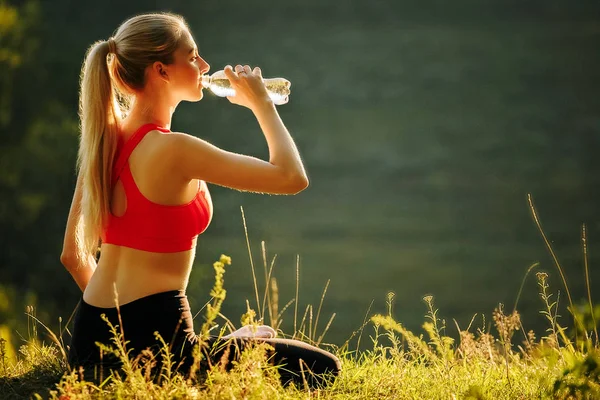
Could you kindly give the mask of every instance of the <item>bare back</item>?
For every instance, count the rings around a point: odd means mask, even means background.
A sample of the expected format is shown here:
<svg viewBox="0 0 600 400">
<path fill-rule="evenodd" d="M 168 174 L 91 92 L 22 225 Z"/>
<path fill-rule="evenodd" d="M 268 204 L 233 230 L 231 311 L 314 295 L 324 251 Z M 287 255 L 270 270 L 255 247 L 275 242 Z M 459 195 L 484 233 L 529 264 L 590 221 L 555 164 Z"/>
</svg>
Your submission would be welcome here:
<svg viewBox="0 0 600 400">
<path fill-rule="evenodd" d="M 192 250 L 170 253 L 158 253 L 139 250 L 111 244 L 102 244 L 98 265 L 82 296 L 87 303 L 99 307 L 114 307 L 115 303 L 114 291 L 117 290 L 119 304 L 124 304 L 151 294 L 172 290 L 182 290 L 186 288 L 195 254 L 195 240 Z M 150 201 L 162 205 L 179 205 L 189 203 L 197 193 L 199 183 L 197 179 L 187 180 L 179 177 L 164 160 L 169 159 L 165 156 L 164 135 L 157 131 L 152 131 L 147 134 L 133 151 L 129 159 L 129 166 L 136 184 L 142 194 Z M 114 216 L 122 216 L 127 208 L 127 199 L 122 183 L 118 181 L 111 195 L 111 211 Z M 136 130 L 125 127 L 122 131 L 126 140 Z M 207 189 L 205 192 L 212 216 L 212 204 Z"/>
</svg>

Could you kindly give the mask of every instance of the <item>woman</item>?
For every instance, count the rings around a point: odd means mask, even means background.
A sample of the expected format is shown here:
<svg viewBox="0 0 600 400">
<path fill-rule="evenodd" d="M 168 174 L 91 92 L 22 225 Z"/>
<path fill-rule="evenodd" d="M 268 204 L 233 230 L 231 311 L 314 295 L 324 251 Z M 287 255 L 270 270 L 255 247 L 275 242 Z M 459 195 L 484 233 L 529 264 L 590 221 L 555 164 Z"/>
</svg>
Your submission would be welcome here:
<svg viewBox="0 0 600 400">
<path fill-rule="evenodd" d="M 107 323 L 101 318 L 102 314 L 122 330 L 131 356 L 139 355 L 146 348 L 157 349 L 156 331 L 170 344 L 179 372 L 188 373 L 194 362 L 193 351 L 197 341 L 185 292 L 195 253 L 197 238 L 208 226 L 212 217 L 212 204 L 206 182 L 246 191 L 279 194 L 295 194 L 308 187 L 308 180 L 296 146 L 268 96 L 258 67 L 251 70 L 249 66 L 225 67 L 225 73 L 236 92 L 229 102 L 251 109 L 256 117 L 268 144 L 270 155 L 269 162 L 225 151 L 191 135 L 170 131 L 172 115 L 180 101 L 199 101 L 203 97 L 201 77 L 209 71 L 209 64 L 199 56 L 198 49 L 184 19 L 176 15 L 163 13 L 139 15 L 124 22 L 111 39 L 93 44 L 88 51 L 82 70 L 80 100 L 81 135 L 78 162 L 78 179 L 67 224 L 61 261 L 84 293 L 75 318 L 69 358 L 73 366 L 83 366 L 87 377 L 99 379 L 97 366 L 116 368 L 119 363 L 100 351 L 96 343 L 111 344 Z M 332 354 L 298 341 L 274 338 L 274 330 L 263 326 L 254 334 L 245 326 L 228 337 L 238 348 L 255 341 L 268 342 L 274 350 L 272 361 L 282 366 L 280 372 L 284 381 L 302 381 L 301 371 L 309 369 L 315 374 L 338 375 L 340 362 Z M 229 354 L 229 362 L 239 353 L 221 351 L 205 361 L 221 360 L 223 354 Z M 99 242 L 101 256 L 95 261 Z"/>
</svg>

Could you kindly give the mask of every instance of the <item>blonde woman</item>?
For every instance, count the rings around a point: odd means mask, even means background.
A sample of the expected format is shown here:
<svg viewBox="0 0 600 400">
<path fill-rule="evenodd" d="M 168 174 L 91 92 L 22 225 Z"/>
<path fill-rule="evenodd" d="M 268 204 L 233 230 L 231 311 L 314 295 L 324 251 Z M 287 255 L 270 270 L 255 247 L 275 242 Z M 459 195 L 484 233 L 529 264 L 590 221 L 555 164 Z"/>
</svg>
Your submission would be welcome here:
<svg viewBox="0 0 600 400">
<path fill-rule="evenodd" d="M 110 344 L 110 334 L 102 313 L 114 324 L 122 327 L 132 358 L 147 348 L 156 350 L 158 344 L 153 332 L 158 332 L 171 346 L 179 372 L 187 374 L 193 362 L 192 351 L 197 342 L 188 301 L 185 292 L 194 259 L 197 238 L 209 225 L 213 215 L 211 199 L 206 182 L 244 191 L 277 194 L 297 194 L 309 185 L 297 148 L 267 94 L 259 69 L 247 66 L 226 67 L 225 72 L 237 94 L 228 101 L 253 111 L 269 147 L 269 161 L 225 151 L 191 135 L 170 131 L 172 116 L 180 101 L 200 101 L 203 96 L 201 77 L 209 71 L 209 65 L 201 56 L 190 31 L 182 16 L 161 13 L 139 15 L 124 22 L 110 39 L 94 43 L 89 49 L 82 69 L 80 99 L 81 136 L 78 161 L 78 179 L 67 223 L 61 261 L 84 293 L 75 317 L 69 360 L 74 367 L 83 367 L 87 378 L 97 378 L 98 367 L 118 368 L 119 361 L 101 355 L 96 342 Z M 279 366 L 283 382 L 301 380 L 300 371 L 309 368 L 313 373 L 334 376 L 341 370 L 339 360 L 330 353 L 298 341 L 275 338 L 275 330 L 263 326 L 255 333 L 245 327 L 227 337 L 239 347 L 254 341 L 266 341 L 275 349 L 271 360 Z M 121 325 L 115 302 L 115 289 L 118 296 Z M 238 353 L 230 350 L 230 362 Z M 316 384 L 323 383 L 319 378 L 310 380 Z M 101 256 L 96 257 L 99 243 Z"/>
</svg>

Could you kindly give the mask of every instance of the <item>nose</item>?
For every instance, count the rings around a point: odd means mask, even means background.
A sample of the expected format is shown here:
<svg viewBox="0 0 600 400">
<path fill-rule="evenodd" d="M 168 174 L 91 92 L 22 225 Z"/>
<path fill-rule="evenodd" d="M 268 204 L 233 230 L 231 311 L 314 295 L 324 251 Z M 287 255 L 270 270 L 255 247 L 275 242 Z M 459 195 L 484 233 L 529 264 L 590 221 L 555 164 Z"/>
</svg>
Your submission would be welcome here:
<svg viewBox="0 0 600 400">
<path fill-rule="evenodd" d="M 208 72 L 210 70 L 210 66 L 204 59 L 200 58 L 199 59 L 200 69 L 203 74 Z"/>
</svg>

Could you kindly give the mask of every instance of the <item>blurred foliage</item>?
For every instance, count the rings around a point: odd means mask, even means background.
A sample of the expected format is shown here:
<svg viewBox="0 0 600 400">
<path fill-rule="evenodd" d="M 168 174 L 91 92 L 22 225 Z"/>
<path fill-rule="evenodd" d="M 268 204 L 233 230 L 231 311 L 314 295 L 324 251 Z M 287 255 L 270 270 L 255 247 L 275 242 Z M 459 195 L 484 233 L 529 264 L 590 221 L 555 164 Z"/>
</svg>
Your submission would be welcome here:
<svg viewBox="0 0 600 400">
<path fill-rule="evenodd" d="M 45 91 L 46 81 L 53 78 L 40 65 L 39 56 L 42 44 L 41 6 L 38 1 L 25 1 L 18 8 L 3 1 L 0 5 L 0 57 L 2 89 L 0 93 L 0 131 L 2 139 L 0 150 L 0 276 L 2 297 L 11 300 L 0 308 L 0 325 L 7 321 L 12 328 L 16 327 L 16 319 L 21 317 L 26 302 L 34 302 L 36 294 L 48 299 L 64 292 L 71 285 L 66 279 L 57 279 L 57 252 L 60 248 L 65 213 L 70 204 L 77 139 L 77 123 L 72 105 L 66 104 Z M 65 305 L 58 299 L 51 302 L 48 311 L 56 311 L 56 305 Z"/>
<path fill-rule="evenodd" d="M 591 351 L 584 355 L 569 355 L 567 358 L 567 365 L 563 370 L 562 374 L 555 382 L 553 388 L 553 394 L 555 399 L 596 399 L 600 397 L 600 357 L 597 351 Z"/>
</svg>

